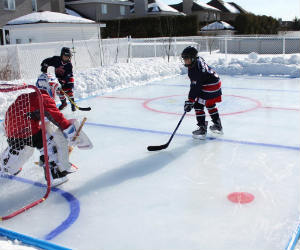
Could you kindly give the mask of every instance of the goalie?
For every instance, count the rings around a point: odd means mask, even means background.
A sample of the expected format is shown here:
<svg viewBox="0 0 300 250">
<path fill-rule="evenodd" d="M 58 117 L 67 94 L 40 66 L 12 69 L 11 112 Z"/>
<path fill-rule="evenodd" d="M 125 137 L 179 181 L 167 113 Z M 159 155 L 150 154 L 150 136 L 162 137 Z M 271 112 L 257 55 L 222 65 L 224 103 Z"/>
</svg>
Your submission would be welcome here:
<svg viewBox="0 0 300 250">
<path fill-rule="evenodd" d="M 5 130 L 7 138 L 8 146 L 2 153 L 0 163 L 0 172 L 15 175 L 19 173 L 25 163 L 32 155 L 35 147 L 40 151 L 40 166 L 43 166 L 45 171 L 45 162 L 42 135 L 42 131 L 40 125 L 40 115 L 39 104 L 36 91 L 20 95 L 8 109 L 5 115 Z M 50 175 L 52 186 L 58 185 L 68 180 L 66 175 L 70 173 L 71 164 L 69 162 L 68 146 L 77 146 L 83 148 L 91 148 L 91 143 L 86 135 L 81 131 L 75 142 L 73 139 L 79 126 L 77 120 L 67 120 L 56 106 L 55 97 L 60 88 L 59 82 L 48 74 L 41 74 L 37 80 L 36 85 L 41 91 L 45 116 L 48 120 L 46 127 L 46 136 L 48 152 L 48 158 L 50 170 Z M 57 129 L 49 123 L 56 125 Z"/>
</svg>

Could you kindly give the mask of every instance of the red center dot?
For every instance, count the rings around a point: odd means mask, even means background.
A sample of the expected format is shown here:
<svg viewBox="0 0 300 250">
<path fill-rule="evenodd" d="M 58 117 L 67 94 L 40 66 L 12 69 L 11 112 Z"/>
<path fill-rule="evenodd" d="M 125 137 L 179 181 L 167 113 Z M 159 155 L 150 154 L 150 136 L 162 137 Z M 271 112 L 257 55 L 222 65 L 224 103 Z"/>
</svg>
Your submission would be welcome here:
<svg viewBox="0 0 300 250">
<path fill-rule="evenodd" d="M 251 193 L 243 192 L 234 192 L 232 193 L 231 193 L 227 196 L 228 200 L 234 203 L 244 204 L 249 203 L 253 201 L 255 197 Z"/>
</svg>

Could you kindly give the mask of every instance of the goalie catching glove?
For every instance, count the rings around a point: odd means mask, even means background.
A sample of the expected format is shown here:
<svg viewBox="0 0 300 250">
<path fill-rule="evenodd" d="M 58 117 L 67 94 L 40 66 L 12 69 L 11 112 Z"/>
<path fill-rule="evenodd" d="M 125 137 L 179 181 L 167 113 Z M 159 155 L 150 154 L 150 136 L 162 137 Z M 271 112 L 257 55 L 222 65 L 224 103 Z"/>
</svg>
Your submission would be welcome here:
<svg viewBox="0 0 300 250">
<path fill-rule="evenodd" d="M 93 144 L 92 143 L 86 134 L 85 134 L 82 129 L 78 135 L 77 136 L 77 132 L 80 126 L 80 125 L 76 119 L 72 119 L 68 121 L 70 121 L 71 125 L 63 131 L 63 133 L 65 137 L 68 141 L 70 146 L 76 146 L 80 149 L 89 149 L 93 148 Z"/>
</svg>

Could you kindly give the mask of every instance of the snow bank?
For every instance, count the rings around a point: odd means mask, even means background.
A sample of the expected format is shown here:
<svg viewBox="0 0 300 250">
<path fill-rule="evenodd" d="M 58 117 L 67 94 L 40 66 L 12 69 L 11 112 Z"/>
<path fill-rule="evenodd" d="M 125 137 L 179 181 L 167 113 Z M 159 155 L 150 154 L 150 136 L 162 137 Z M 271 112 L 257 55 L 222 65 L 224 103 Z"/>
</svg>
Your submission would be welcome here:
<svg viewBox="0 0 300 250">
<path fill-rule="evenodd" d="M 3 239 L 5 238 L 0 238 L 0 250 L 35 250 L 38 248 L 35 248 L 23 245 L 17 240 L 12 241 L 8 240 Z"/>
<path fill-rule="evenodd" d="M 248 55 L 229 55 L 227 61 L 225 57 L 221 58 L 214 55 L 210 55 L 206 54 L 202 55 L 211 66 L 215 69 L 218 74 L 233 75 L 246 75 L 269 76 L 276 76 L 296 78 L 300 78 L 300 54 L 286 55 L 259 55 L 253 52 Z"/>
<path fill-rule="evenodd" d="M 141 58 L 139 59 L 134 59 L 129 63 L 120 63 L 108 66 L 104 66 L 100 68 L 92 68 L 87 70 L 75 72 L 75 98 L 82 98 L 93 95 L 103 94 L 110 91 L 123 88 L 146 84 L 151 81 L 167 77 L 171 77 L 177 74 L 183 74 L 187 73 L 187 69 L 182 64 L 178 58 L 171 58 L 169 63 L 164 58 Z M 204 53 L 199 53 L 218 74 L 235 75 L 247 75 L 270 76 L 300 77 L 300 54 L 281 56 L 271 56 L 259 55 L 254 52 L 248 55 L 231 55 L 226 59 L 224 55 Z M 10 82 L 11 83 L 20 83 L 25 82 L 29 84 L 35 84 L 36 79 L 27 80 L 23 79 Z"/>
</svg>

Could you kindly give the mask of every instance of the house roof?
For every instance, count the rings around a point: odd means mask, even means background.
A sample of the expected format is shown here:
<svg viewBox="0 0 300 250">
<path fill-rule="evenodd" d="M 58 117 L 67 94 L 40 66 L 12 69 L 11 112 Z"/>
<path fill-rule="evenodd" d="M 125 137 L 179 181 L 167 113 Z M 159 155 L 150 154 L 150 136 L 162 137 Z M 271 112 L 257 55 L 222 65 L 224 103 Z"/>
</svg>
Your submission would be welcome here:
<svg viewBox="0 0 300 250">
<path fill-rule="evenodd" d="M 111 4 L 128 5 L 133 5 L 135 4 L 127 0 L 65 0 L 65 4 L 68 5 L 85 4 L 94 3 L 98 3 L 98 4 L 102 3 Z"/>
<path fill-rule="evenodd" d="M 23 24 L 44 23 L 95 23 L 94 21 L 84 18 L 65 14 L 54 12 L 46 11 L 42 11 L 44 12 L 36 12 L 26 15 L 20 17 L 12 20 L 7 23 L 7 25 L 17 25 Z"/>
<path fill-rule="evenodd" d="M 223 21 L 217 21 L 205 26 L 202 28 L 201 29 L 202 31 L 213 30 L 234 30 L 234 27 L 227 23 Z"/>
<path fill-rule="evenodd" d="M 148 13 L 169 13 L 181 15 L 185 15 L 177 10 L 166 4 L 160 0 L 156 0 L 149 4 L 148 5 Z"/>
<path fill-rule="evenodd" d="M 196 8 L 201 8 L 198 10 L 209 10 L 220 11 L 220 10 L 214 7 L 202 2 L 199 0 L 194 0 L 193 3 L 192 10 L 196 10 Z"/>
<path fill-rule="evenodd" d="M 211 1 L 207 3 L 209 5 L 221 10 L 222 11 L 227 13 L 238 14 L 240 13 L 239 9 L 234 6 L 233 4 L 225 2 L 226 1 L 220 0 L 211 0 Z"/>
<path fill-rule="evenodd" d="M 66 14 L 79 17 L 82 17 L 80 14 L 75 11 L 68 8 L 65 8 L 66 12 Z"/>
<path fill-rule="evenodd" d="M 199 0 L 194 0 L 193 3 L 192 7 L 192 11 L 197 11 L 208 10 L 220 12 L 220 10 L 214 7 L 204 3 Z M 181 1 L 180 3 L 176 4 L 169 5 L 172 7 L 181 12 L 183 11 L 183 2 Z"/>
</svg>

